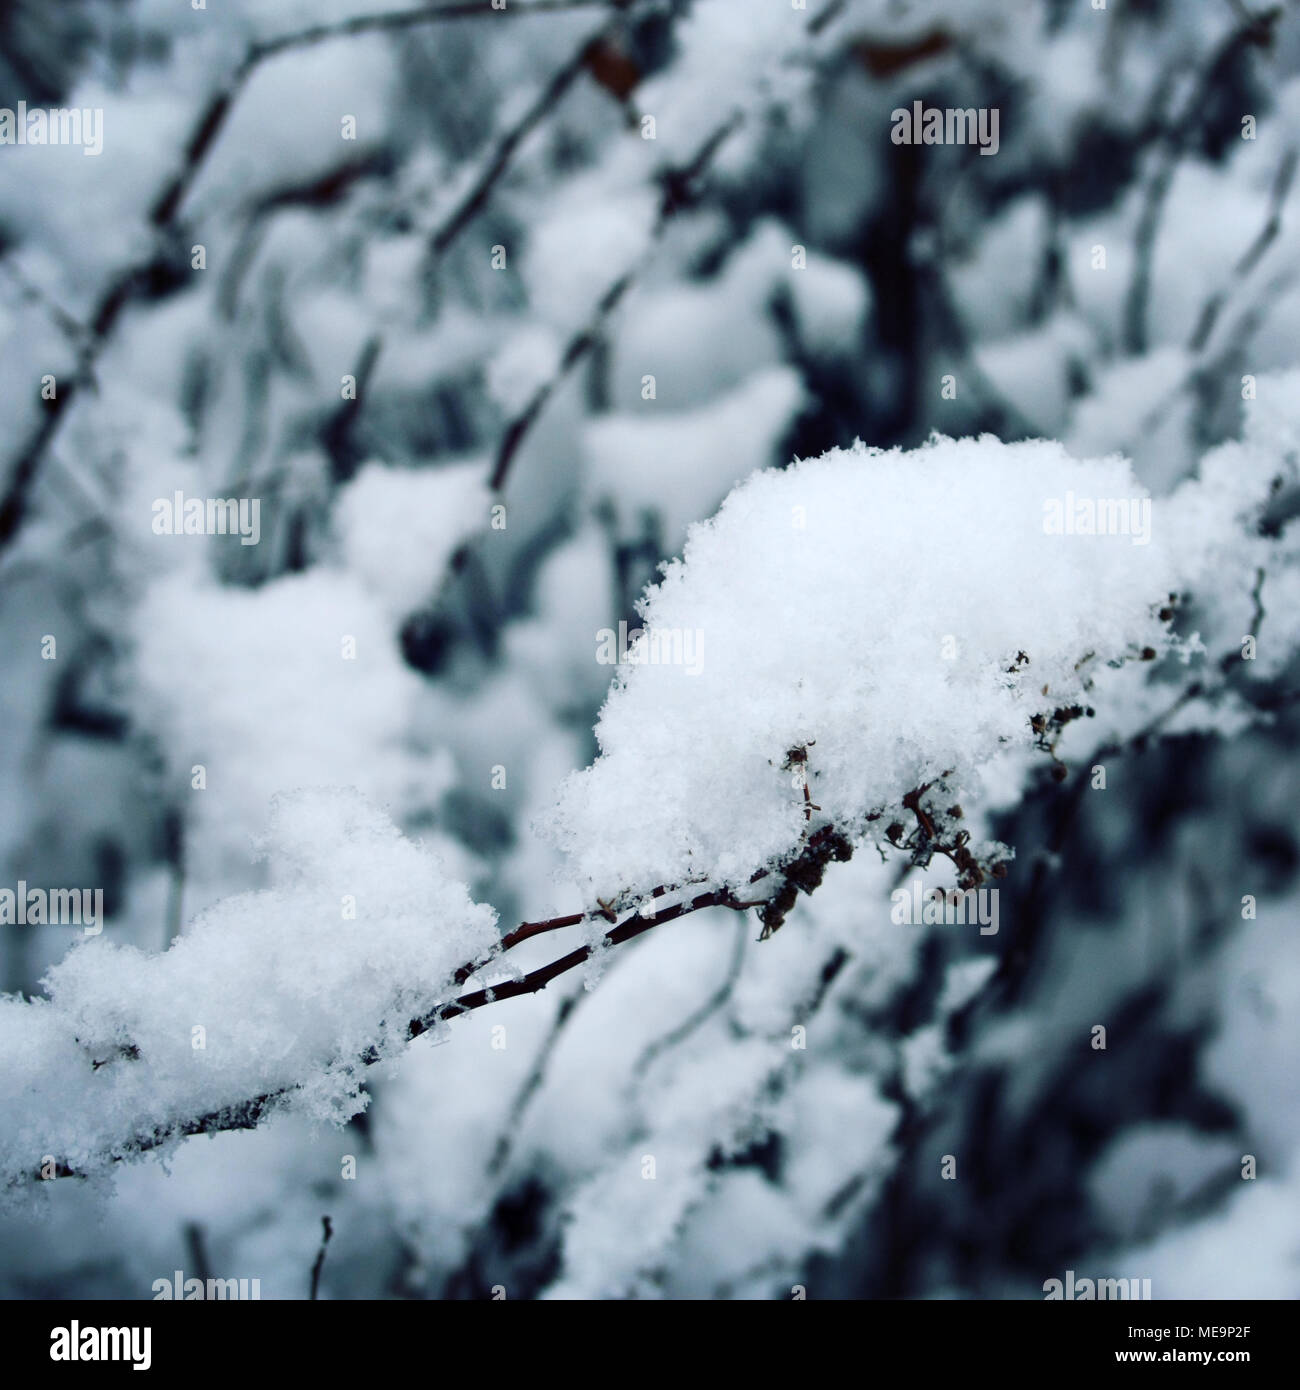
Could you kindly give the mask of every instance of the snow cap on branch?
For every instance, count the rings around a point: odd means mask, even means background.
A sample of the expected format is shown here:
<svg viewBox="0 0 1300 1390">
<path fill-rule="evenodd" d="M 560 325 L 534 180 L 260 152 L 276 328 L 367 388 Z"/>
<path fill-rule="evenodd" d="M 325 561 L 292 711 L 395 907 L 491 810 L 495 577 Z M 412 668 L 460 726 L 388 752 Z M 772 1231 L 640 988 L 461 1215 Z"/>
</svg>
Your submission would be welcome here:
<svg viewBox="0 0 1300 1390">
<path fill-rule="evenodd" d="M 592 767 L 567 779 L 546 830 L 566 852 L 583 890 L 605 898 L 696 879 L 737 887 L 796 848 L 809 822 L 793 750 L 806 749 L 808 782 L 817 822 L 860 833 L 867 813 L 898 805 L 908 792 L 950 770 L 956 787 L 1002 753 L 1034 744 L 1031 717 L 1081 700 L 1090 668 L 1168 647 L 1168 628 L 1159 616 L 1176 574 L 1158 513 L 1122 458 L 1076 461 L 1057 443 L 935 437 L 919 450 L 838 449 L 786 469 L 757 472 L 731 493 L 715 517 L 691 528 L 684 551 L 640 604 L 647 637 L 620 668 L 596 727 L 601 754 Z"/>
<path fill-rule="evenodd" d="M 465 961 L 485 954 L 496 942 L 494 911 L 471 901 L 464 887 L 446 878 L 437 862 L 353 791 L 300 792 L 277 798 L 262 849 L 270 861 L 272 888 L 229 898 L 203 914 L 164 953 L 152 955 L 98 938 L 76 947 L 46 977 L 47 1000 L 0 999 L 0 1115 L 0 1177 L 11 1183 L 38 1173 L 47 1156 L 75 1171 L 88 1172 L 198 1117 L 288 1089 L 290 1105 L 320 1119 L 343 1119 L 365 1105 L 359 1090 L 360 1059 L 371 1049 L 387 1056 L 406 1043 L 408 1020 L 453 990 L 451 975 Z"/>
</svg>

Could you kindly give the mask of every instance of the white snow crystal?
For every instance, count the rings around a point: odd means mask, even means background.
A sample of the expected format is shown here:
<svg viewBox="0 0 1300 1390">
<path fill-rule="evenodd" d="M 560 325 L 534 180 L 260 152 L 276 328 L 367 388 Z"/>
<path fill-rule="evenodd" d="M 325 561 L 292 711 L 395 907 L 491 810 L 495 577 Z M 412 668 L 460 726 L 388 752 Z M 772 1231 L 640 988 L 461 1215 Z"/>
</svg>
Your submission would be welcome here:
<svg viewBox="0 0 1300 1390">
<path fill-rule="evenodd" d="M 277 797 L 263 848 L 271 863 L 272 888 L 227 899 L 200 916 L 166 953 L 152 955 L 96 937 L 73 950 L 44 979 L 48 998 L 28 1002 L 9 996 L 0 1001 L 0 1114 L 0 1182 L 34 1176 L 47 1156 L 85 1173 L 182 1123 L 259 1096 L 290 1091 L 287 1103 L 319 1119 L 343 1119 L 366 1104 L 358 1094 L 362 1056 L 371 1048 L 390 1055 L 406 1041 L 408 1023 L 454 991 L 452 974 L 496 943 L 495 912 L 472 902 L 463 886 L 446 878 L 439 864 L 354 791 L 324 790 Z"/>
<path fill-rule="evenodd" d="M 896 805 L 908 791 L 951 770 L 955 786 L 1004 750 L 1032 745 L 1031 716 L 1082 699 L 1084 678 L 1075 666 L 1092 652 L 1097 664 L 1165 646 L 1169 640 L 1156 612 L 1172 588 L 1169 548 L 1156 511 L 1146 544 L 1134 535 L 1050 534 L 1050 504 L 1076 509 L 1083 500 L 1145 500 L 1124 459 L 1078 462 L 1053 442 L 1005 445 L 993 438 L 955 440 L 936 436 L 922 450 L 881 452 L 857 445 L 784 470 L 759 471 L 730 495 L 714 518 L 691 528 L 682 560 L 673 561 L 642 604 L 645 627 L 660 638 L 640 663 L 622 666 L 596 726 L 601 755 L 592 767 L 567 779 L 548 827 L 586 891 L 604 896 L 701 879 L 737 887 L 796 847 L 806 824 L 803 797 L 783 763 L 791 750 L 806 745 L 812 798 L 826 820 L 851 833 L 872 810 Z"/>
</svg>

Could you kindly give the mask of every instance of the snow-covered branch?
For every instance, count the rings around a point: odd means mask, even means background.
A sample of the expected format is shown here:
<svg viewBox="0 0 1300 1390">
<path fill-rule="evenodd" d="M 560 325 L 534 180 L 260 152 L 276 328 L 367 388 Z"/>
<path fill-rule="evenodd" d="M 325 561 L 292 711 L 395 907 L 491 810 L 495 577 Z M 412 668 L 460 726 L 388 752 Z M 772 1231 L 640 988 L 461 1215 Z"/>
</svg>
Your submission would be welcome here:
<svg viewBox="0 0 1300 1390">
<path fill-rule="evenodd" d="M 418 1036 L 488 1004 L 536 992 L 605 951 L 703 908 L 758 909 L 766 937 L 778 928 L 799 894 L 817 890 L 828 867 L 867 843 L 925 865 L 936 852 L 953 860 L 962 892 L 1006 873 L 1007 849 L 972 835 L 959 800 L 978 807 L 998 778 L 1024 779 L 1044 751 L 1059 764 L 1065 737 L 1161 656 L 1200 645 L 1174 634 L 1177 594 L 1197 591 L 1225 546 L 1267 557 L 1275 543 L 1246 529 L 1286 470 L 1256 445 L 1239 446 L 1170 498 L 1152 504 L 1122 460 L 1074 461 L 1057 444 L 935 439 L 914 453 L 856 448 L 748 478 L 704 524 L 641 605 L 645 628 L 633 641 L 596 728 L 602 756 L 563 787 L 551 826 L 592 909 L 519 926 L 498 940 L 494 918 L 366 804 L 345 793 L 280 799 L 265 844 L 273 887 L 211 908 L 161 956 L 88 941 L 48 973 L 46 1000 L 0 1008 L 7 1114 L 4 1166 L 9 1183 L 50 1172 L 89 1174 L 118 1159 L 192 1135 L 253 1126 L 279 1108 L 340 1120 L 362 1106 L 361 1075 Z M 588 941 L 548 964 L 462 990 L 509 951 L 549 931 L 588 926 Z M 1214 525 L 1185 526 L 1211 502 Z M 44 1097 L 64 1098 L 53 1117 Z"/>
</svg>

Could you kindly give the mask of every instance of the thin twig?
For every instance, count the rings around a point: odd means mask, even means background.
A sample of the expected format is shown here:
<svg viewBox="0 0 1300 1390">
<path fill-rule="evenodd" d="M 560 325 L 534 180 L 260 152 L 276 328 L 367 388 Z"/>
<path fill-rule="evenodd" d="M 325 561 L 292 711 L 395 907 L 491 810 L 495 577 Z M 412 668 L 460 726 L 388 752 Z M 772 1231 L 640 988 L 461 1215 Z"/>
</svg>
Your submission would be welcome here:
<svg viewBox="0 0 1300 1390">
<path fill-rule="evenodd" d="M 439 1006 L 409 1024 L 408 1035 L 416 1038 L 438 1023 L 502 1000 L 539 992 L 561 975 L 584 964 L 598 948 L 584 944 L 564 956 L 517 979 L 510 980 L 466 994 L 448 1004 Z M 720 906 L 742 911 L 729 889 L 716 889 L 648 915 L 635 912 L 606 934 L 604 941 L 608 946 L 620 945 L 658 926 L 707 907 Z"/>
<path fill-rule="evenodd" d="M 186 1222 L 184 1228 L 184 1236 L 189 1253 L 188 1257 L 193 1275 L 206 1287 L 211 1274 L 211 1266 L 209 1261 L 203 1228 L 198 1222 Z"/>
<path fill-rule="evenodd" d="M 554 373 L 537 387 L 529 401 L 508 425 L 500 443 L 490 482 L 491 489 L 498 493 L 504 488 L 512 464 L 524 440 L 550 399 L 572 370 L 592 349 L 600 339 L 605 324 L 647 264 L 669 223 L 690 195 L 691 184 L 706 171 L 720 147 L 740 124 L 740 115 L 734 114 L 718 126 L 702 144 L 688 165 L 666 176 L 664 197 L 651 233 L 649 245 L 633 265 L 616 278 L 603 293 L 588 323 L 571 337 Z"/>
<path fill-rule="evenodd" d="M 237 101 L 262 63 L 272 57 L 334 38 L 370 32 L 396 31 L 435 21 L 496 14 L 517 16 L 602 7 L 622 13 L 634 0 L 518 0 L 504 11 L 494 10 L 489 0 L 465 0 L 459 3 L 367 15 L 316 26 L 251 45 L 220 88 L 209 99 L 192 126 L 179 168 L 167 181 L 150 206 L 148 217 L 160 243 L 146 259 L 130 266 L 113 277 L 95 305 L 80 352 L 77 376 L 59 384 L 59 395 L 45 403 L 40 420 L 28 434 L 13 460 L 0 502 L 0 551 L 15 539 L 25 515 L 28 496 L 45 454 L 70 406 L 92 378 L 93 369 L 124 309 L 146 291 L 154 268 L 165 261 L 165 241 L 178 229 L 180 212 Z M 483 177 L 479 178 L 436 236 L 438 252 L 445 249 L 481 206 L 524 136 L 535 126 L 542 113 L 532 107 L 515 127 L 502 137 Z M 585 54 L 593 35 L 586 36 L 578 54 Z M 573 62 L 561 70 L 571 82 Z M 551 96 L 557 79 L 545 91 Z"/>
<path fill-rule="evenodd" d="M 521 1126 L 522 1119 L 532 1100 L 541 1087 L 549 1062 L 562 1035 L 585 992 L 580 990 L 566 996 L 560 1003 L 544 1041 L 535 1056 L 527 1078 L 519 1089 L 509 1111 L 509 1117 L 498 1136 L 497 1143 L 486 1169 L 487 1179 L 495 1179 L 506 1166 Z"/>
<path fill-rule="evenodd" d="M 506 18 L 598 8 L 618 8 L 626 5 L 629 0 L 510 0 L 505 9 L 494 8 L 491 0 L 451 0 L 451 3 L 435 4 L 358 16 L 314 26 L 261 42 L 254 48 L 261 58 L 273 56 L 290 49 L 299 49 L 337 38 L 376 32 L 397 32 L 429 22 L 493 16 Z"/>
<path fill-rule="evenodd" d="M 110 1162 L 119 1162 L 130 1154 L 149 1152 L 173 1141 L 204 1134 L 253 1129 L 292 1094 L 294 1088 L 287 1086 L 145 1135 L 137 1135 L 121 1149 L 106 1156 Z M 470 992 L 435 1007 L 408 1024 L 407 1035 L 410 1040 L 420 1036 L 440 1023 L 504 999 L 536 993 L 564 974 L 583 965 L 598 947 L 586 944 L 552 962 L 518 978 Z M 649 915 L 636 911 L 606 934 L 603 945 L 614 946 L 622 944 L 660 925 L 714 905 L 741 912 L 750 906 L 737 900 L 729 889 L 722 888 L 700 894 Z M 506 936 L 492 959 L 499 958 L 500 951 L 536 935 L 583 921 L 588 914 L 522 925 Z M 458 985 L 486 966 L 490 960 L 462 966 L 452 978 Z M 372 1048 L 357 1061 L 366 1067 L 389 1059 Z M 56 1170 L 59 1177 L 81 1177 L 85 1174 L 61 1163 Z M 138 1060 L 139 1052 L 123 1049 L 112 1060 Z"/>
<path fill-rule="evenodd" d="M 481 210 L 521 144 L 547 117 L 580 74 L 586 69 L 591 45 L 615 26 L 613 20 L 595 35 L 586 37 L 571 57 L 554 75 L 523 115 L 500 137 L 492 154 L 470 188 L 430 238 L 430 254 L 435 259 L 443 254 L 467 223 Z"/>
<path fill-rule="evenodd" d="M 1205 348 L 1235 282 L 1243 280 L 1254 270 L 1277 237 L 1281 228 L 1281 213 L 1291 188 L 1297 168 L 1297 149 L 1292 145 L 1285 153 L 1273 184 L 1268 215 L 1265 224 L 1233 269 L 1231 282 L 1211 296 L 1203 307 L 1188 344 L 1189 351 L 1199 353 Z"/>
<path fill-rule="evenodd" d="M 450 1002 L 439 1004 L 408 1024 L 407 1038 L 417 1038 L 437 1025 L 502 1000 L 538 993 L 563 975 L 585 964 L 598 950 L 621 945 L 658 926 L 712 906 L 743 912 L 757 904 L 739 900 L 730 888 L 714 888 L 646 915 L 639 907 L 606 933 L 600 944 L 586 944 L 522 976 L 460 995 Z M 104 1159 L 116 1163 L 186 1137 L 254 1128 L 293 1094 L 294 1087 L 286 1087 L 144 1135 L 136 1135 Z M 1227 688 L 1228 682 L 1209 690 L 1198 680 L 1180 692 L 1176 699 L 1135 734 L 1095 750 L 1094 761 L 1128 748 L 1139 748 L 1190 701 L 1204 696 L 1212 698 Z M 532 937 L 578 924 L 597 915 L 593 912 L 523 923 L 505 936 L 491 959 L 462 966 L 452 978 L 460 985 L 506 950 Z M 1023 963 L 1022 952 L 1009 952 L 987 988 L 1006 988 Z M 815 1009 L 848 957 L 842 952 L 835 953 L 808 1008 Z M 1042 892 L 1045 864 L 1041 861 L 1028 894 L 1031 900 Z M 140 1053 L 128 1045 L 113 1059 L 123 1064 L 139 1059 Z M 365 1067 L 389 1059 L 373 1049 L 357 1060 Z M 1076 811 L 1088 781 L 1084 774 L 1074 790 L 1072 812 Z M 55 1169 L 59 1177 L 86 1176 L 61 1163 Z M 1300 691 L 1282 691 L 1278 698 L 1288 703 L 1300 698 Z M 1073 814 L 1058 822 L 1057 837 L 1062 838 Z M 648 901 L 675 890 L 660 887 L 649 896 Z M 768 876 L 765 870 L 754 879 Z"/>
<path fill-rule="evenodd" d="M 598 302 L 590 321 L 569 340 L 556 371 L 534 391 L 533 395 L 507 427 L 500 444 L 489 484 L 495 493 L 503 490 L 512 464 L 524 440 L 553 394 L 572 370 L 600 341 L 604 325 L 646 266 L 672 217 L 693 198 L 691 185 L 706 172 L 720 148 L 744 121 L 744 115 L 737 109 L 711 132 L 685 168 L 670 172 L 664 177 L 665 195 L 651 234 L 649 248 L 638 260 L 611 283 Z M 846 0 L 831 0 L 807 22 L 806 31 L 815 37 L 843 11 Z M 461 547 L 453 558 L 452 570 L 462 568 L 466 560 L 466 547 Z"/>
<path fill-rule="evenodd" d="M 1266 47 L 1283 7 L 1276 6 L 1265 12 L 1247 17 L 1223 38 L 1202 68 L 1185 103 L 1176 116 L 1165 122 L 1155 171 L 1147 185 L 1135 237 L 1134 266 L 1124 304 L 1123 329 L 1125 348 L 1132 356 L 1146 352 L 1148 343 L 1148 314 L 1155 250 L 1166 202 L 1178 167 L 1196 135 L 1200 132 L 1214 90 L 1248 47 Z"/>
<path fill-rule="evenodd" d="M 85 326 L 29 278 L 15 262 L 13 255 L 0 258 L 0 269 L 4 269 L 13 280 L 22 298 L 39 305 L 65 336 L 76 346 L 81 346 L 86 332 Z"/>
<path fill-rule="evenodd" d="M 693 1033 L 730 999 L 740 975 L 748 940 L 748 930 L 743 919 L 738 923 L 731 959 L 726 976 L 715 991 L 705 1001 L 674 1027 L 645 1046 L 630 1070 L 634 1082 L 647 1071 L 656 1058 L 683 1041 Z"/>
<path fill-rule="evenodd" d="M 319 1282 L 326 1254 L 326 1249 L 333 1234 L 331 1218 L 327 1215 L 322 1216 L 323 1238 L 311 1271 L 309 1300 L 317 1302 L 318 1296 Z"/>
</svg>

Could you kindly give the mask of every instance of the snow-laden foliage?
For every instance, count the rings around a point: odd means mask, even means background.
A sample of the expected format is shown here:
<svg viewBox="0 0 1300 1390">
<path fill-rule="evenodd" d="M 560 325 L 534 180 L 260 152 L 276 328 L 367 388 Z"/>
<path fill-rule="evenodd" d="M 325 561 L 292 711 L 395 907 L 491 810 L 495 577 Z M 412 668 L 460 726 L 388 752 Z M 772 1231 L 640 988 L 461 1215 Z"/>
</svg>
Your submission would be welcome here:
<svg viewBox="0 0 1300 1390">
<path fill-rule="evenodd" d="M 5 1000 L 0 1015 L 4 1043 L 2 1176 L 9 1185 L 32 1176 L 33 1157 L 85 1175 L 138 1146 L 173 1139 L 202 1118 L 267 1098 L 320 1119 L 343 1120 L 367 1103 L 360 1089 L 362 1058 L 390 1056 L 406 1042 L 409 1021 L 448 993 L 457 967 L 483 954 L 495 941 L 495 914 L 445 877 L 438 863 L 353 792 L 288 795 L 277 800 L 262 848 L 270 862 L 271 887 L 227 899 L 198 917 L 166 952 L 152 955 L 96 937 L 75 948 L 45 976 L 46 1000 Z"/>
<path fill-rule="evenodd" d="M 796 844 L 806 825 L 803 777 L 824 822 L 858 834 L 866 816 L 898 812 L 908 792 L 942 778 L 959 797 L 975 792 L 980 769 L 997 756 L 1032 746 L 1034 717 L 1087 702 L 1091 668 L 1156 653 L 1168 642 L 1167 604 L 1176 578 L 1172 539 L 1124 460 L 1075 462 L 1056 444 L 936 439 L 919 451 L 838 450 L 779 472 L 758 473 L 729 495 L 715 518 L 693 527 L 683 553 L 639 607 L 644 625 L 596 727 L 603 756 L 565 788 L 556 831 L 584 885 L 607 898 L 700 879 L 737 888 Z M 1139 523 L 1130 535 L 1064 534 L 1065 511 L 1111 504 Z M 806 750 L 803 776 L 791 784 L 790 750 Z"/>
<path fill-rule="evenodd" d="M 1067 1269 L 1151 1274 L 1157 1296 L 1300 1292 L 1288 1242 L 1300 1179 L 1291 1048 L 1298 793 L 1300 266 L 1294 229 L 1300 10 L 1259 5 L 973 0 L 652 0 L 458 13 L 379 0 L 12 4 L 0 37 L 0 102 L 104 108 L 104 149 L 0 148 L 0 725 L 0 888 L 103 886 L 105 931 L 0 922 L 5 1179 L 41 1199 L 0 1212 L 0 1291 L 138 1298 L 180 1265 L 262 1277 L 264 1297 L 301 1297 L 328 1211 L 324 1296 L 545 1297 L 1033 1296 Z M 999 152 L 891 141 L 892 112 L 913 104 L 1000 112 Z M 175 495 L 261 499 L 260 539 L 154 533 L 153 507 Z M 1150 499 L 1151 541 L 1045 533 L 1042 500 Z M 998 892 L 998 928 L 895 919 L 892 896 L 962 884 Z M 622 664 L 621 623 L 680 639 L 681 662 Z M 407 1043 L 408 1022 L 466 995 L 473 1009 Z M 581 965 L 524 994 L 529 973 L 574 958 Z M 266 861 L 249 854 L 280 795 Z"/>
</svg>

